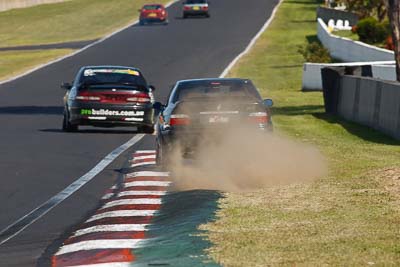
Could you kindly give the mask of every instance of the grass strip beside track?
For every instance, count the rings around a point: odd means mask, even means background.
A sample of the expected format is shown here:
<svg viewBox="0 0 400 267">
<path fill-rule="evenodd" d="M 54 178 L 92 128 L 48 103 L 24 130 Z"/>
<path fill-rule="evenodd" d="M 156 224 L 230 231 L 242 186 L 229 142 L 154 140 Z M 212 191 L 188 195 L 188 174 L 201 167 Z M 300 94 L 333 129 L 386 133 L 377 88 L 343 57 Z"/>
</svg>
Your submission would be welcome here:
<svg viewBox="0 0 400 267">
<path fill-rule="evenodd" d="M 74 50 L 66 49 L 52 49 L 50 50 L 38 50 L 18 51 L 14 51 L 0 52 L 0 79 L 5 79 L 13 77 L 13 76 L 26 71 L 36 66 L 48 61 L 53 60 L 66 55 L 72 52 Z"/>
<path fill-rule="evenodd" d="M 88 40 L 100 38 L 134 21 L 138 18 L 138 10 L 143 4 L 153 2 L 150 0 L 73 0 L 66 2 L 40 5 L 27 8 L 16 9 L 0 12 L 0 47 L 36 45 Z M 63 49 L 58 51 L 54 50 L 40 51 L 25 51 L 27 52 L 16 51 L 0 52 L 0 81 L 22 73 L 30 68 L 53 60 L 72 51 Z M 160 0 L 157 2 L 164 3 L 170 2 L 167 0 Z"/>
<path fill-rule="evenodd" d="M 297 52 L 298 46 L 315 39 L 316 29 L 315 17 L 317 4 L 314 0 L 285 0 L 270 27 L 260 38 L 251 52 L 240 61 L 228 76 L 235 77 L 244 77 L 252 79 L 262 91 L 264 96 L 273 98 L 275 102 L 274 113 L 274 122 L 276 130 L 300 141 L 316 145 L 327 158 L 329 165 L 329 175 L 311 183 L 300 183 L 287 186 L 278 186 L 249 193 L 227 193 L 225 198 L 220 201 L 220 209 L 217 222 L 201 226 L 209 232 L 209 237 L 215 246 L 209 251 L 214 259 L 225 266 L 260 266 L 273 265 L 320 266 L 324 265 L 341 266 L 363 266 L 368 265 L 395 266 L 400 264 L 400 168 L 396 167 L 400 165 L 400 143 L 376 131 L 324 114 L 322 92 L 304 93 L 300 92 L 301 84 L 303 57 Z"/>
<path fill-rule="evenodd" d="M 0 43 L 0 47 L 5 47 L 23 45 L 34 45 L 66 42 L 97 39 L 107 34 L 132 22 L 138 18 L 138 11 L 144 3 L 153 2 L 148 0 L 73 0 L 65 2 L 52 4 L 47 4 L 26 8 L 0 12 Z M 159 2 L 164 3 L 169 2 L 166 0 L 160 0 Z"/>
</svg>

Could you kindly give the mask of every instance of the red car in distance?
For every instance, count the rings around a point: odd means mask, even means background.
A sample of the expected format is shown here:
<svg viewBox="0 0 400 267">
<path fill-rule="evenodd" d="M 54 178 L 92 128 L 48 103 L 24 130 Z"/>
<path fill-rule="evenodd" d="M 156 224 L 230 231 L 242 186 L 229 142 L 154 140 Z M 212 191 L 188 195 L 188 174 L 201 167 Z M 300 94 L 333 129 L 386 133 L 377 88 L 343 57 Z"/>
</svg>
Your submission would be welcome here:
<svg viewBox="0 0 400 267">
<path fill-rule="evenodd" d="M 168 23 L 168 13 L 164 5 L 160 4 L 146 4 L 139 10 L 140 14 L 139 25 L 143 25 L 147 23 L 162 23 L 165 25 L 169 24 Z"/>
</svg>

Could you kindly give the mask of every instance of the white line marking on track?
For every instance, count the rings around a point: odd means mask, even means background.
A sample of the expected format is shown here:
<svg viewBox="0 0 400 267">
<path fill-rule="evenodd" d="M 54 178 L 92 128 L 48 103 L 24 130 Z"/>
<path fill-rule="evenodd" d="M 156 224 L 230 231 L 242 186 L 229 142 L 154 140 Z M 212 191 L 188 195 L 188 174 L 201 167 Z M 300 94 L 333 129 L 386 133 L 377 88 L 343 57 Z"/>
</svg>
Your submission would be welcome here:
<svg viewBox="0 0 400 267">
<path fill-rule="evenodd" d="M 144 196 L 151 195 L 162 196 L 168 194 L 168 192 L 166 191 L 136 191 L 126 190 L 128 191 L 123 191 L 119 193 L 118 193 L 117 197 L 130 196 Z"/>
<path fill-rule="evenodd" d="M 222 78 L 226 77 L 229 72 L 240 59 L 250 51 L 255 44 L 256 42 L 270 25 L 274 18 L 279 7 L 283 1 L 284 0 L 280 0 L 278 4 L 275 7 L 269 18 L 263 26 L 253 38 L 243 52 L 242 52 L 230 62 L 230 64 L 226 67 L 222 73 L 221 72 L 220 78 Z"/>
<path fill-rule="evenodd" d="M 164 172 L 146 171 L 138 171 L 140 172 L 135 172 L 127 174 L 126 176 L 130 178 L 135 177 L 143 177 L 147 176 L 156 177 L 168 177 L 170 173 L 168 172 Z"/>
<path fill-rule="evenodd" d="M 112 262 L 108 263 L 101 263 L 97 264 L 81 265 L 75 265 L 72 267 L 132 267 L 132 262 Z"/>
<path fill-rule="evenodd" d="M 131 249 L 140 247 L 139 243 L 143 240 L 141 239 L 119 239 L 115 240 L 93 240 L 83 241 L 63 246 L 60 249 L 55 255 L 59 255 L 74 252 L 85 250 L 106 249 L 133 248 Z"/>
<path fill-rule="evenodd" d="M 146 226 L 147 228 L 148 224 L 116 224 L 112 225 L 99 225 L 77 230 L 72 237 L 76 237 L 81 236 L 87 234 L 101 232 L 134 232 L 138 231 L 139 232 L 143 231 L 147 231 Z"/>
<path fill-rule="evenodd" d="M 100 219 L 118 217 L 138 217 L 153 216 L 159 211 L 157 210 L 118 210 L 116 211 L 111 211 L 98 214 L 93 216 L 86 221 L 86 223 L 95 221 Z"/>
<path fill-rule="evenodd" d="M 139 199 L 127 199 L 111 201 L 105 204 L 101 209 L 104 209 L 117 206 L 124 205 L 141 205 L 145 204 L 154 205 L 158 205 L 162 203 L 162 200 L 158 198 L 141 198 Z"/>
<path fill-rule="evenodd" d="M 134 182 L 124 183 L 124 187 L 128 187 L 139 186 L 162 186 L 166 187 L 168 186 L 173 182 L 167 181 L 132 181 Z"/>
<path fill-rule="evenodd" d="M 131 167 L 136 167 L 148 165 L 155 165 L 156 163 L 156 161 L 150 161 L 148 162 L 143 162 L 131 164 Z"/>
<path fill-rule="evenodd" d="M 135 154 L 150 153 L 154 153 L 155 155 L 156 151 L 157 150 L 138 150 L 133 153 Z"/>
<path fill-rule="evenodd" d="M 156 157 L 156 155 L 148 155 L 144 156 L 137 156 L 136 158 L 136 156 L 132 159 L 135 161 L 146 159 L 155 159 Z"/>
<path fill-rule="evenodd" d="M 91 180 L 98 174 L 102 171 L 113 161 L 125 151 L 132 146 L 141 140 L 145 136 L 142 134 L 136 135 L 127 142 L 119 147 L 115 149 L 97 164 L 97 165 L 84 175 L 79 178 L 63 190 L 38 207 L 33 210 L 0 232 L 0 246 L 21 232 L 40 218 L 46 214 L 51 210 L 78 190 Z"/>
</svg>

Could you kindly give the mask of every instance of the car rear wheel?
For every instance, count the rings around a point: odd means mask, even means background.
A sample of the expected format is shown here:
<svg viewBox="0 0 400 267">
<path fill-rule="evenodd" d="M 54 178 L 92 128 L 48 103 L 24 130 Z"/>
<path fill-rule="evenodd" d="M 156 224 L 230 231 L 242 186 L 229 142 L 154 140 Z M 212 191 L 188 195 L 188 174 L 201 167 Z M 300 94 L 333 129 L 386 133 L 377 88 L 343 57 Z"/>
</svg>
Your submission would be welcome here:
<svg viewBox="0 0 400 267">
<path fill-rule="evenodd" d="M 145 23 L 145 21 L 143 20 L 139 20 L 139 25 L 143 26 Z"/>
<path fill-rule="evenodd" d="M 69 120 L 69 118 L 68 111 L 64 111 L 63 122 L 62 126 L 62 130 L 66 132 L 74 132 L 78 131 L 78 125 L 71 124 Z"/>
<path fill-rule="evenodd" d="M 185 14 L 183 14 L 183 19 L 186 19 L 188 16 Z"/>
<path fill-rule="evenodd" d="M 156 163 L 159 167 L 164 168 L 166 167 L 167 163 L 166 163 L 167 161 L 165 156 L 165 152 L 161 144 L 157 141 L 156 152 Z"/>
</svg>

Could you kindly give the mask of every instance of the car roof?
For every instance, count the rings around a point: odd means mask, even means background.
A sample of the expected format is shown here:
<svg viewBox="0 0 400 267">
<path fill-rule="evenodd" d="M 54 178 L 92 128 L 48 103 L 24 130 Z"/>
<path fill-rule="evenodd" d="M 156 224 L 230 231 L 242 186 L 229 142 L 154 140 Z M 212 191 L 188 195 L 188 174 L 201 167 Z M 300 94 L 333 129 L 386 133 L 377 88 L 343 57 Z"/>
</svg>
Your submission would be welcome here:
<svg viewBox="0 0 400 267">
<path fill-rule="evenodd" d="M 157 6 L 155 5 L 159 6 L 164 7 L 164 5 L 159 3 L 154 3 L 152 4 L 145 4 L 142 6 Z"/>
<path fill-rule="evenodd" d="M 180 80 L 176 82 L 179 83 L 193 82 L 200 81 L 209 81 L 211 82 L 216 81 L 214 82 L 223 81 L 247 81 L 250 79 L 236 78 L 201 78 L 199 79 L 190 79 Z"/>
<path fill-rule="evenodd" d="M 133 67 L 125 66 L 109 65 L 94 65 L 92 66 L 83 66 L 82 69 L 129 69 L 141 72 L 140 69 Z"/>
</svg>

